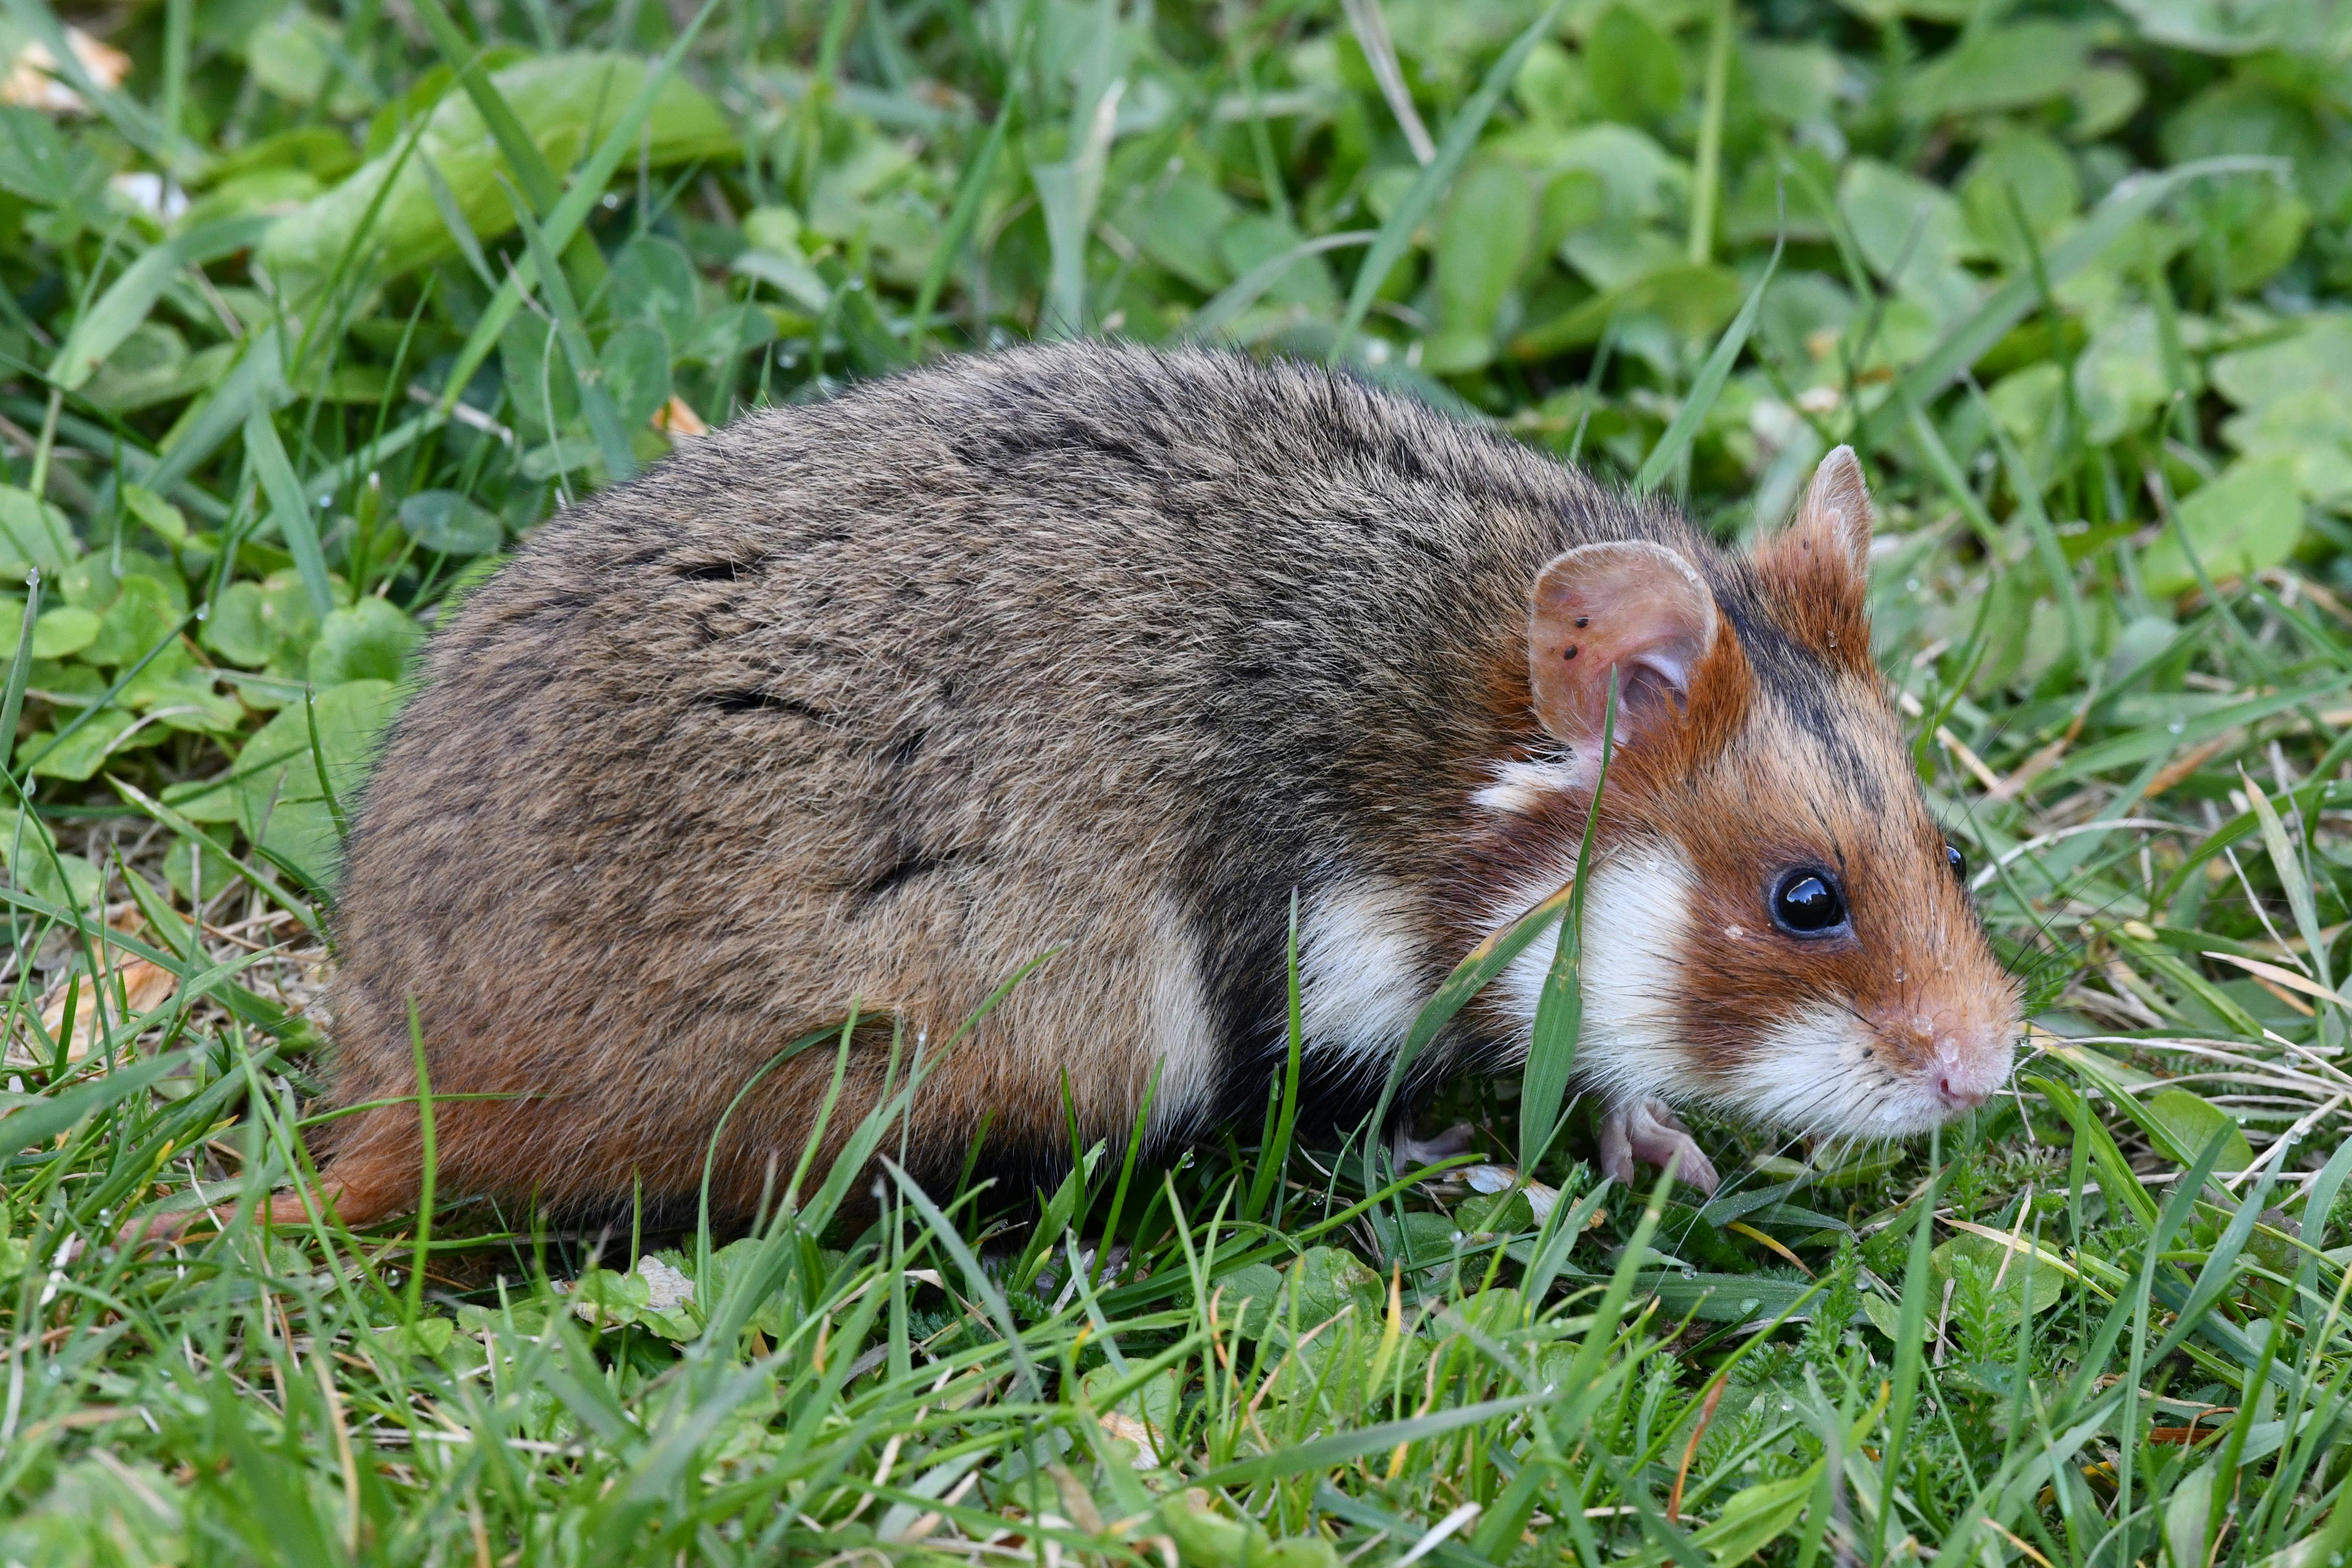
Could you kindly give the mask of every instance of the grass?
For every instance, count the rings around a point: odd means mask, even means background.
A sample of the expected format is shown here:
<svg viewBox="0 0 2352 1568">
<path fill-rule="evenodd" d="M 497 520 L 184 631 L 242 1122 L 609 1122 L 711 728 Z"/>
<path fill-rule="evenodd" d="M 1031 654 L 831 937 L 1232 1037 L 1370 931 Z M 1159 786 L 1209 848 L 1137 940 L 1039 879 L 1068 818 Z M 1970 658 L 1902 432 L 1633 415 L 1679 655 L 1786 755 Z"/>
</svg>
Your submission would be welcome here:
<svg viewBox="0 0 2352 1568">
<path fill-rule="evenodd" d="M 10 79 L 0 124 L 0 542 L 13 584 L 0 720 L 9 931 L 0 1133 L 0 1562 L 1007 1560 L 1231 1564 L 1534 1561 L 2318 1568 L 2349 1550 L 2346 925 L 2352 660 L 2349 105 L 2332 21 L 2291 5 L 1489 0 L 1121 5 L 1115 0 L 877 0 L 270 5 L 173 0 L 74 18 L 8 0 L 0 56 L 77 62 Z M 417 639 L 520 531 L 751 405 L 814 398 L 935 353 L 1079 330 L 1330 359 L 1686 504 L 1727 538 L 1776 518 L 1830 445 L 1854 442 L 1884 499 L 1874 596 L 1883 661 L 2001 951 L 2031 984 L 2034 1028 L 2011 1094 L 1924 1147 L 1788 1146 L 1769 1129 L 1706 1123 L 1720 1194 L 1597 1182 L 1579 1121 L 1530 1171 L 1396 1177 L 1353 1149 L 1293 1146 L 1290 1106 L 1162 1168 L 1100 1149 L 1054 1194 L 888 1186 L 876 1224 L 835 1222 L 848 1176 L 814 1171 L 755 1237 L 576 1235 L 468 1204 L 380 1233 L 256 1227 L 255 1199 L 301 1169 L 344 809 Z M 138 1257 L 108 1245 L 124 1214 L 194 1188 L 222 1212 L 218 1239 Z M 1498 1154 L 1549 1123 L 1552 1077 L 1446 1091 Z M 68 20 L 121 53 L 73 53 Z"/>
</svg>

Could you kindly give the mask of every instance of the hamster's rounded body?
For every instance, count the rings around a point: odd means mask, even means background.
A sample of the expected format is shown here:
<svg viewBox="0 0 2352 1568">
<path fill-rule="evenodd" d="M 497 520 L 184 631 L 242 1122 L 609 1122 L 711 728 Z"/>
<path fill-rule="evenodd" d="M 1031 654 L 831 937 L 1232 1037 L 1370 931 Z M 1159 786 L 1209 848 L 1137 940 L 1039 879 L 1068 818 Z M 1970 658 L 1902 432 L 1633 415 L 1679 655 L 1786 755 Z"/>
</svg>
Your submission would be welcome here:
<svg viewBox="0 0 2352 1568">
<path fill-rule="evenodd" d="M 1544 664 L 1547 565 L 1604 544 L 1654 578 L 1672 626 L 1619 659 L 1633 720 L 1604 792 L 1602 852 L 1586 910 L 1584 1081 L 1609 1096 L 1639 1153 L 1678 1135 L 1654 1099 L 1707 1099 L 1825 1131 L 1907 1132 L 1984 1095 L 2005 1071 L 2015 1000 L 1951 879 L 1869 659 L 1857 589 L 1810 552 L 1839 550 L 1834 511 L 1775 561 L 1721 552 L 1663 506 L 1625 498 L 1528 448 L 1339 375 L 1223 355 L 1067 345 L 948 363 L 814 405 L 755 413 L 549 521 L 436 634 L 358 811 L 336 904 L 335 1100 L 350 1106 L 413 1095 L 412 1000 L 435 1090 L 439 1189 L 530 1196 L 570 1209 L 693 1200 L 721 1115 L 783 1047 L 856 1011 L 863 1019 L 824 1141 L 834 1147 L 883 1091 L 891 1031 L 933 1056 L 904 1143 L 918 1175 L 951 1179 L 985 1116 L 991 1150 L 1014 1158 L 1066 1152 L 1065 1087 L 1083 1139 L 1123 1138 L 1155 1078 L 1149 1127 L 1165 1141 L 1259 1104 L 1282 1037 L 1285 932 L 1294 889 L 1299 899 L 1309 1085 L 1325 1109 L 1368 1106 L 1421 1000 L 1481 935 L 1563 883 L 1573 866 L 1595 749 L 1571 717 L 1602 647 Z M 710 1188 L 719 1214 L 745 1218 L 800 1156 L 835 1067 L 824 1047 L 774 1066 L 725 1121 Z M 330 1149 L 347 1217 L 414 1202 L 418 1127 L 413 1109 L 386 1106 L 339 1123 Z M 1763 850 L 1830 868 L 1853 909 L 1844 948 L 1779 931 L 1756 906 Z M 1465 1013 L 1432 1064 L 1512 1066 L 1523 1056 L 1546 942 Z M 964 1042 L 938 1048 L 1016 969 L 1053 949 Z"/>
</svg>

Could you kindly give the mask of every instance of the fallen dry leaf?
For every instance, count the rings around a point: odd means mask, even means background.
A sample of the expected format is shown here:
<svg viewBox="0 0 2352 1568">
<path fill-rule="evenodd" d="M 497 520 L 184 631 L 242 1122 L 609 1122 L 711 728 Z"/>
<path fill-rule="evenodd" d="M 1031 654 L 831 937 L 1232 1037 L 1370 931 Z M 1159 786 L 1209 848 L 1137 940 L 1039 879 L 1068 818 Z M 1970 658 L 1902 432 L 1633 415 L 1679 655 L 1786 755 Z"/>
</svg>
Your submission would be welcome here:
<svg viewBox="0 0 2352 1568">
<path fill-rule="evenodd" d="M 1151 1430 L 1145 1423 L 1122 1412 L 1114 1410 L 1099 1414 L 1098 1422 L 1108 1436 L 1134 1445 L 1137 1452 L 1131 1463 L 1137 1468 L 1155 1468 L 1160 1462 Z"/>
<path fill-rule="evenodd" d="M 137 1016 L 160 1005 L 174 993 L 179 977 L 174 973 L 143 959 L 130 959 L 107 976 L 107 1011 L 111 1017 Z M 71 1038 L 67 1043 L 68 1060 L 76 1062 L 87 1055 L 99 1031 L 99 1013 L 86 978 L 78 989 L 69 984 L 58 986 L 45 999 L 41 1017 L 43 1027 L 53 1040 L 63 1025 L 68 991 L 74 990 L 77 997 Z"/>
<path fill-rule="evenodd" d="M 650 416 L 649 422 L 654 428 L 673 437 L 701 437 L 709 434 L 709 427 L 692 407 L 682 397 L 673 395 L 666 404 Z"/>
<path fill-rule="evenodd" d="M 58 60 L 46 45 L 37 40 L 24 45 L 0 78 L 0 103 L 25 106 L 55 114 L 87 112 L 88 107 L 81 95 L 58 76 Z M 110 89 L 119 87 L 129 73 L 131 62 L 127 53 L 98 40 L 79 27 L 68 26 L 65 32 L 68 47 L 85 73 L 100 87 Z"/>
</svg>

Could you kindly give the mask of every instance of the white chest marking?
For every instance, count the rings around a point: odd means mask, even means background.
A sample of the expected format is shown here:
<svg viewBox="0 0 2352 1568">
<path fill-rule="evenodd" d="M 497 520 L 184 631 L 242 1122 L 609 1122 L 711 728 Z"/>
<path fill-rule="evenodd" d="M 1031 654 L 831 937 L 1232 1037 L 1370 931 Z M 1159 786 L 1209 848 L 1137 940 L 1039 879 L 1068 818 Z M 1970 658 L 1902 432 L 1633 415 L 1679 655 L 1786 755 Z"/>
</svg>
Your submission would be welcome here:
<svg viewBox="0 0 2352 1568">
<path fill-rule="evenodd" d="M 1410 917 L 1410 900 L 1400 885 L 1387 879 L 1364 878 L 1335 885 L 1307 902 L 1299 917 L 1302 1022 L 1308 1048 L 1373 1078 L 1384 1072 L 1425 998 L 1422 978 L 1423 947 Z"/>
<path fill-rule="evenodd" d="M 1576 1075 L 1614 1102 L 1652 1095 L 1685 1099 L 1693 1089 L 1687 1059 L 1676 1038 L 1676 1014 L 1695 871 L 1680 851 L 1666 844 L 1631 845 L 1592 864 L 1582 914 L 1580 978 L 1582 1018 Z M 1553 940 L 1532 942 L 1493 983 L 1497 998 L 1523 1029 L 1531 1031 L 1540 993 L 1557 948 Z M 1572 860 L 1549 886 L 1529 885 L 1498 905 L 1491 917 L 1499 925 L 1549 895 L 1573 874 Z"/>
</svg>

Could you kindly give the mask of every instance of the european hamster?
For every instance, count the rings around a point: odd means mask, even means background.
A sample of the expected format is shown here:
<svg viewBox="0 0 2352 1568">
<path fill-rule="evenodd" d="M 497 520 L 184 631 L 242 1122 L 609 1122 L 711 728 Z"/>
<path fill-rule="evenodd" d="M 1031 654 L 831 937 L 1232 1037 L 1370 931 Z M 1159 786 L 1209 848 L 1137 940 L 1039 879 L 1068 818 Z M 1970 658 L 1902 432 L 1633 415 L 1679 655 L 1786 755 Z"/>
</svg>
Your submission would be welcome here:
<svg viewBox="0 0 2352 1568">
<path fill-rule="evenodd" d="M 1579 1087 L 1601 1098 L 1608 1172 L 1680 1152 L 1685 1177 L 1711 1191 L 1716 1174 L 1668 1106 L 1696 1101 L 1816 1133 L 1901 1136 L 1982 1103 L 2007 1077 L 2020 1000 L 1983 935 L 1872 660 L 1864 592 L 1871 508 L 1852 452 L 1830 455 L 1793 522 L 1745 557 L 1718 549 L 1662 501 L 1622 494 L 1528 448 L 1339 374 L 1217 353 L 1069 343 L 950 361 L 812 405 L 756 412 L 547 522 L 437 632 L 358 810 L 335 910 L 334 1101 L 348 1107 L 413 1097 L 412 997 L 436 1093 L 439 1191 L 536 1198 L 573 1213 L 694 1202 L 721 1114 L 782 1047 L 822 1026 L 865 1017 L 824 1140 L 829 1152 L 882 1092 L 891 1024 L 936 1048 L 1018 967 L 1059 945 L 929 1078 L 906 1125 L 905 1161 L 922 1180 L 951 1183 L 986 1112 L 991 1151 L 1016 1161 L 1067 1155 L 1065 1089 L 1082 1139 L 1124 1141 L 1156 1071 L 1148 1133 L 1164 1146 L 1261 1106 L 1283 1050 L 1288 907 L 1299 897 L 1307 1079 L 1313 1102 L 1342 1121 L 1370 1108 L 1418 1006 L 1469 948 L 1570 879 L 1592 785 L 1610 671 L 1623 693 L 1585 916 Z M 835 1068 L 829 1045 L 770 1071 L 726 1120 L 710 1188 L 715 1212 L 740 1221 L 794 1165 Z M 327 1184 L 352 1224 L 412 1206 L 420 1177 L 417 1115 L 393 1104 L 333 1122 Z M 1551 943 L 1538 942 L 1460 1016 L 1420 1072 L 1511 1070 L 1523 1059 Z"/>
</svg>

